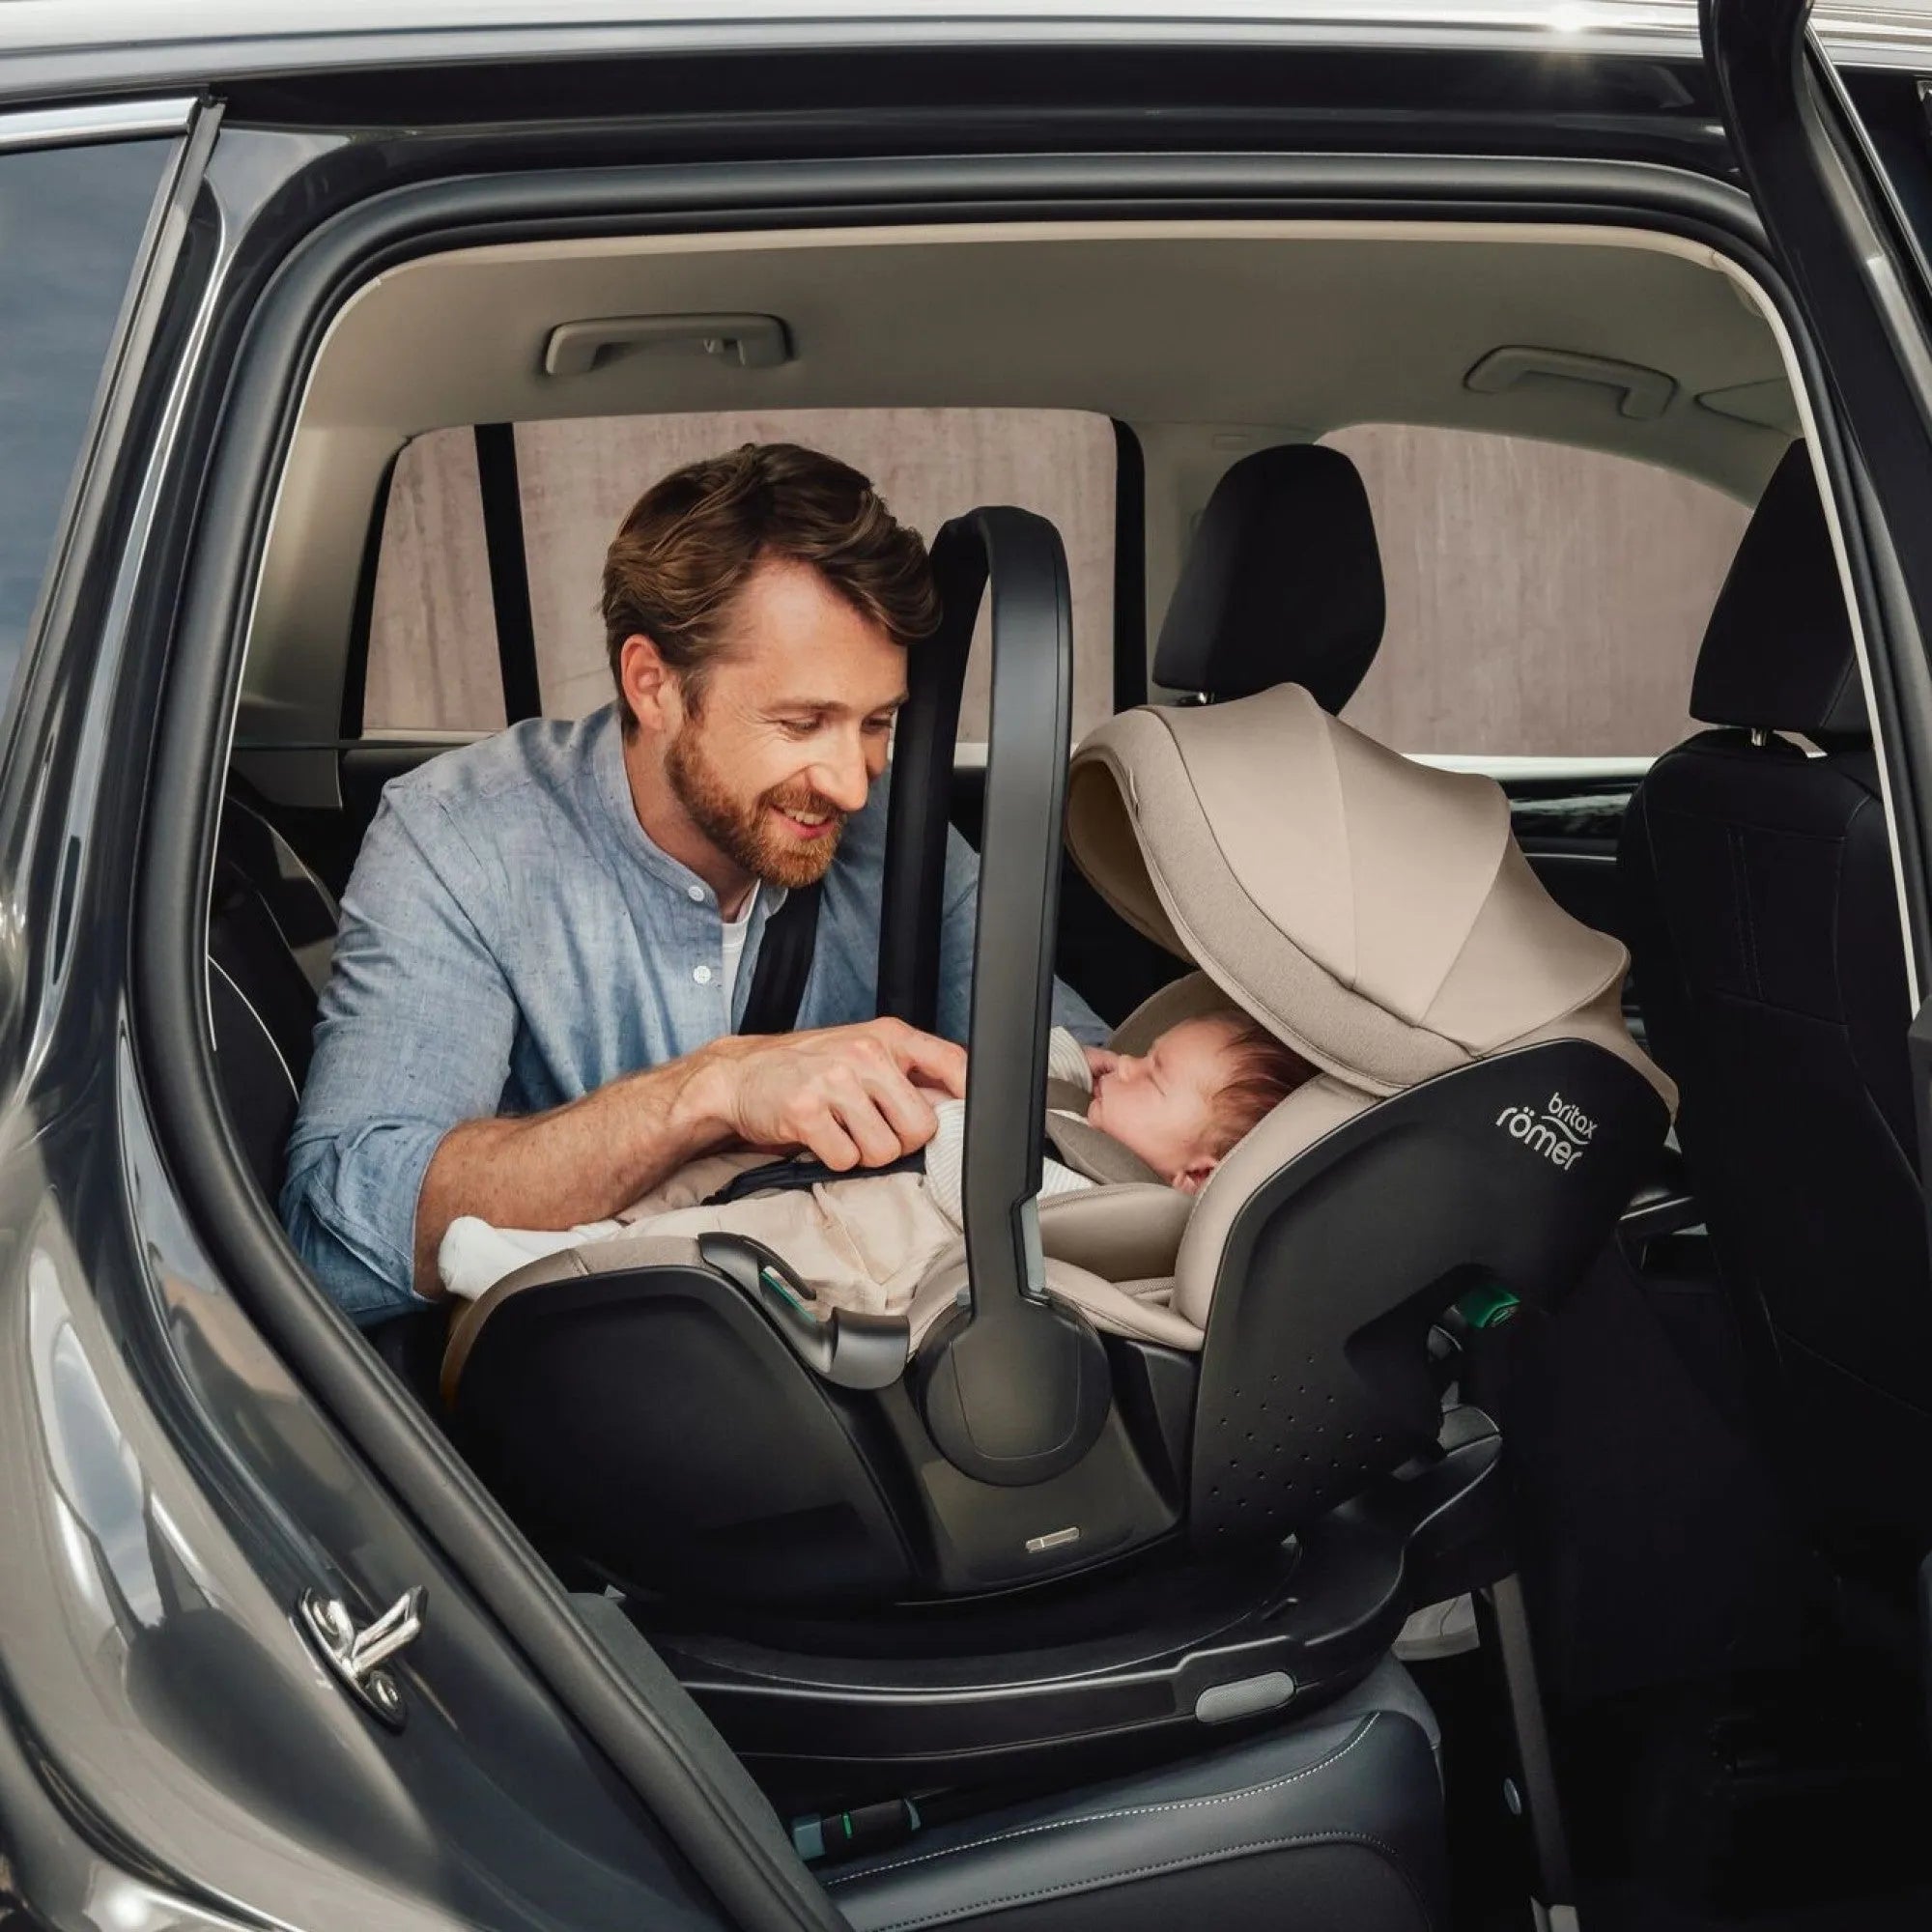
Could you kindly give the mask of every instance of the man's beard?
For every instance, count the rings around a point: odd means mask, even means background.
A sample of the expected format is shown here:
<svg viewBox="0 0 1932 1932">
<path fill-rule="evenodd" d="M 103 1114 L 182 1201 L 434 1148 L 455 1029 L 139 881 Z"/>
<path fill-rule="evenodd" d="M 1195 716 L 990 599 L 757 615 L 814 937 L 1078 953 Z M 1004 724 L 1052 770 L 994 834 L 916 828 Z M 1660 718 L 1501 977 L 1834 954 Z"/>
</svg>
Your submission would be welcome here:
<svg viewBox="0 0 1932 1932">
<path fill-rule="evenodd" d="M 747 873 L 775 886 L 793 890 L 817 882 L 830 867 L 847 815 L 807 785 L 792 783 L 777 786 L 748 801 L 734 794 L 721 773 L 705 757 L 695 720 L 684 724 L 666 752 L 665 770 L 674 794 L 693 822 L 718 849 Z M 773 810 L 830 818 L 830 828 L 818 838 L 803 842 L 770 820 Z"/>
</svg>

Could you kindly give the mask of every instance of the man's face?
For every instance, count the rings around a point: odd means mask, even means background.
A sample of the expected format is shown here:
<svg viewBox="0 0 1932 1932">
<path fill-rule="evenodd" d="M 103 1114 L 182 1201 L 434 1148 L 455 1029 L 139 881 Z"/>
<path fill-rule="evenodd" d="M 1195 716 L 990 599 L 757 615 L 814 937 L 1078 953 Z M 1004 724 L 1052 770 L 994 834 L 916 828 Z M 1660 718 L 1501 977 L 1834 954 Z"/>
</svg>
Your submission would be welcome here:
<svg viewBox="0 0 1932 1932">
<path fill-rule="evenodd" d="M 748 874 L 785 888 L 802 887 L 822 877 L 832 861 L 845 819 L 864 806 L 871 783 L 884 770 L 893 718 L 904 696 L 904 651 L 828 586 L 810 566 L 772 561 L 756 568 L 740 593 L 730 620 L 734 642 L 710 669 L 694 709 L 687 696 L 679 700 L 680 720 L 665 751 L 665 774 L 685 811 L 712 844 Z"/>
</svg>

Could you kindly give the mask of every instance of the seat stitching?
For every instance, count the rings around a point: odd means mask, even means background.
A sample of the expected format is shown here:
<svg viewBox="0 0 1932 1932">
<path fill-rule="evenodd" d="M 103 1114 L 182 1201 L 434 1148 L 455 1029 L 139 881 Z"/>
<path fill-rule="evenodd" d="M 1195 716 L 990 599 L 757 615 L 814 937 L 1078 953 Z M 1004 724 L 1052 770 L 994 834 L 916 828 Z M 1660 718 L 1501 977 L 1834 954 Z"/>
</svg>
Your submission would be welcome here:
<svg viewBox="0 0 1932 1932">
<path fill-rule="evenodd" d="M 300 1090 L 276 1040 L 260 1013 L 231 974 L 210 952 L 207 962 L 221 978 L 248 1013 L 274 1056 L 288 1085 L 293 1098 L 299 1102 Z"/>
<path fill-rule="evenodd" d="M 1254 1841 L 1129 1868 L 1094 1879 L 1072 1880 L 1017 1893 L 970 1900 L 936 1914 L 923 1914 L 874 1928 L 874 1932 L 916 1932 L 916 1928 L 935 1925 L 972 1914 L 982 1914 L 1076 1891 L 1097 1889 L 1145 1877 L 1194 1867 L 1208 1862 L 1300 1845 L 1322 1844 L 1355 1845 L 1372 1849 L 1384 1858 L 1416 1905 L 1425 1927 L 1434 1922 L 1425 1896 L 1399 1851 L 1384 1840 L 1365 1833 L 1334 1831 L 1299 1833 Z"/>
<path fill-rule="evenodd" d="M 1649 803 L 1651 815 L 1658 819 L 1673 819 L 1688 825 L 1729 832 L 1752 833 L 1798 842 L 1820 844 L 1837 842 L 1844 836 L 1842 831 L 1811 831 L 1800 827 L 1752 818 L 1725 817 L 1718 810 L 1701 806 L 1695 808 L 1665 803 L 1658 806 L 1654 801 Z M 1861 805 L 1872 796 L 1862 787 L 1857 787 L 1861 794 Z"/>
<path fill-rule="evenodd" d="M 1312 1765 L 1276 1779 L 1209 1797 L 1133 1806 L 1017 1828 L 860 1871 L 828 1875 L 822 1882 L 829 1887 L 913 1866 L 1029 1836 L 1123 1818 L 1151 1816 L 1234 1803 L 1279 1790 L 1323 1771 L 1339 1761 L 1366 1737 L 1380 1714 L 1374 1711 L 1343 1745 Z"/>
<path fill-rule="evenodd" d="M 1751 997 L 1761 999 L 1763 991 L 1750 893 L 1751 889 L 1744 835 L 1734 826 L 1729 829 L 1728 840 L 1741 962 Z"/>
<path fill-rule="evenodd" d="M 1841 1012 L 1836 1016 L 1784 1004 L 1760 994 L 1713 986 L 1697 989 L 1691 996 L 1691 1002 L 1708 1001 L 1714 1004 L 1736 1004 L 1746 1006 L 1755 1010 L 1842 1032 L 1847 1030 L 1850 1021 Z"/>
<path fill-rule="evenodd" d="M 1846 821 L 1834 857 L 1832 885 L 1831 957 L 1835 1002 L 1838 1011 L 1849 1019 L 1843 987 L 1841 935 L 1845 879 L 1845 860 L 1854 828 L 1864 812 L 1867 801 L 1857 807 Z"/>
</svg>

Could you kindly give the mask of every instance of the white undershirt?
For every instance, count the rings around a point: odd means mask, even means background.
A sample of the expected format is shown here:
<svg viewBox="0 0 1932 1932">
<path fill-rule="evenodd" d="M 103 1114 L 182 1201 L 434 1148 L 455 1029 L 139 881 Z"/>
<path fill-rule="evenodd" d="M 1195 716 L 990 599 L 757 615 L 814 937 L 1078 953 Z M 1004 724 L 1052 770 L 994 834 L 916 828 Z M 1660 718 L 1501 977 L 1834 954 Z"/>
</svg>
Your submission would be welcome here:
<svg viewBox="0 0 1932 1932">
<path fill-rule="evenodd" d="M 727 1015 L 732 1012 L 735 986 L 752 916 L 756 903 L 758 888 L 755 882 L 737 919 L 722 922 L 722 967 L 725 1011 Z"/>
</svg>

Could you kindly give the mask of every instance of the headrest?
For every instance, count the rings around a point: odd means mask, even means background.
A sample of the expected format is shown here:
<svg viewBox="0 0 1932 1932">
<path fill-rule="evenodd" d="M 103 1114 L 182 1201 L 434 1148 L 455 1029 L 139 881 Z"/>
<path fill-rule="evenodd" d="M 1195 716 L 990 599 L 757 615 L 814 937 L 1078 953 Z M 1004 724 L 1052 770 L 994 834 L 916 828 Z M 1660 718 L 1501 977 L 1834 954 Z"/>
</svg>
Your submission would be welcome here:
<svg viewBox="0 0 1932 1932">
<path fill-rule="evenodd" d="M 1572 919 L 1549 898 L 1513 839 L 1507 798 L 1491 779 L 1437 770 L 1403 758 L 1326 714 L 1304 689 L 1288 685 L 1234 702 L 1203 707 L 1143 707 L 1117 715 L 1084 742 L 1070 765 L 1066 838 L 1074 862 L 1120 915 L 1168 950 L 1196 962 L 1232 999 L 1320 1068 L 1371 1094 L 1386 1094 L 1556 1026 L 1621 983 L 1628 958 L 1621 943 Z"/>
<path fill-rule="evenodd" d="M 1713 610 L 1696 666 L 1690 707 L 1692 716 L 1707 724 L 1793 731 L 1820 737 L 1868 737 L 1870 730 L 1844 592 L 1806 446 L 1801 440 L 1789 446 L 1760 498 Z"/>
<path fill-rule="evenodd" d="M 1154 681 L 1175 690 L 1205 693 L 1216 698 L 1242 697 L 1290 680 L 1301 684 L 1329 712 L 1339 712 L 1362 682 L 1381 640 L 1385 610 L 1381 567 L 1369 499 L 1354 463 L 1339 451 L 1311 443 L 1265 448 L 1239 460 L 1221 477 L 1205 509 L 1162 626 L 1153 666 Z"/>
</svg>

